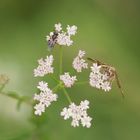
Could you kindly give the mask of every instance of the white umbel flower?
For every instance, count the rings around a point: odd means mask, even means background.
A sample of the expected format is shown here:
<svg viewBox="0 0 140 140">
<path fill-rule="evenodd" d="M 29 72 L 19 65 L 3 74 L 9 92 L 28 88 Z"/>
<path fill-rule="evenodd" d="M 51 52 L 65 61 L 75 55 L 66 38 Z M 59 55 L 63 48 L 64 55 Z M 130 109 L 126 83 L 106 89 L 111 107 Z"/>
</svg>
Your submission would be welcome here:
<svg viewBox="0 0 140 140">
<path fill-rule="evenodd" d="M 91 72 L 90 75 L 90 85 L 93 87 L 95 87 L 99 89 L 101 88 L 102 81 L 103 82 L 100 75 L 99 76 L 99 72 L 98 74 L 96 73 Z"/>
<path fill-rule="evenodd" d="M 75 35 L 77 31 L 77 26 L 74 25 L 72 26 L 67 25 L 67 31 L 68 35 Z"/>
<path fill-rule="evenodd" d="M 87 110 L 89 107 L 89 101 L 85 100 L 86 101 L 81 101 L 80 105 L 78 107 L 75 103 L 71 103 L 68 108 L 65 107 L 62 111 L 60 115 L 64 117 L 64 120 L 66 120 L 70 118 L 71 116 L 72 120 L 71 125 L 74 127 L 78 127 L 80 123 L 81 123 L 83 127 L 85 127 L 89 128 L 91 126 L 91 122 L 92 118 L 88 116 L 87 111 Z"/>
<path fill-rule="evenodd" d="M 60 75 L 60 80 L 63 81 L 63 82 L 65 86 L 66 87 L 70 88 L 71 87 L 74 85 L 75 81 L 77 81 L 76 76 L 69 76 L 71 75 L 67 72 L 65 73 L 63 74 L 65 75 Z"/>
<path fill-rule="evenodd" d="M 85 55 L 85 51 L 83 51 L 79 50 L 78 56 L 74 58 L 74 59 L 72 64 L 74 69 L 78 72 L 82 72 L 82 69 L 87 69 L 88 68 L 88 64 L 83 58 Z"/>
<path fill-rule="evenodd" d="M 98 73 L 96 74 L 100 73 L 101 66 L 98 66 L 97 63 L 93 63 L 93 66 L 91 66 L 91 69 L 93 73 Z"/>
<path fill-rule="evenodd" d="M 85 127 L 90 128 L 91 126 L 91 122 L 92 118 L 88 116 L 84 116 L 86 117 L 81 118 L 81 122 L 84 128 Z"/>
<path fill-rule="evenodd" d="M 70 46 L 74 43 L 73 42 L 70 37 L 71 36 L 66 35 L 66 33 L 64 32 L 60 33 L 59 32 L 57 39 L 57 43 L 62 46 L 64 45 L 65 46 Z"/>
<path fill-rule="evenodd" d="M 45 108 L 49 106 L 50 106 L 53 101 L 57 101 L 58 96 L 55 94 L 54 94 L 52 90 L 48 88 L 48 83 L 45 83 L 44 81 L 40 81 L 42 82 L 39 82 L 38 86 L 36 87 L 41 90 L 40 94 L 35 94 L 34 96 L 34 100 L 38 101 L 39 103 L 35 105 L 34 110 L 35 108 L 35 114 L 37 115 L 41 115 L 43 111 L 44 112 L 45 112 Z"/>
<path fill-rule="evenodd" d="M 48 83 L 44 82 L 45 81 L 40 81 L 38 84 L 37 88 L 44 92 L 47 91 L 48 87 Z"/>
<path fill-rule="evenodd" d="M 105 91 L 107 91 L 111 90 L 111 82 L 109 78 L 108 73 L 105 71 L 104 70 L 101 65 L 96 64 L 98 63 L 93 63 L 93 66 L 91 66 L 91 71 L 89 77 L 90 77 L 89 82 L 91 86 L 96 88 L 101 89 Z"/>
<path fill-rule="evenodd" d="M 55 31 L 54 32 L 50 32 L 50 34 L 46 36 L 46 41 L 48 42 L 48 46 L 51 48 L 52 48 L 57 44 L 63 46 L 71 46 L 73 43 L 73 39 L 72 41 L 71 36 L 75 35 L 77 32 L 77 27 L 75 25 L 71 26 L 67 25 L 67 31 L 63 31 L 62 28 L 62 27 L 61 23 L 57 23 L 59 24 L 55 24 L 54 27 L 55 27 Z"/>
<path fill-rule="evenodd" d="M 82 58 L 83 57 L 84 57 L 86 53 L 84 52 L 86 51 L 79 50 L 78 55 L 78 57 Z"/>
<path fill-rule="evenodd" d="M 71 110 L 66 108 L 66 106 L 61 113 L 61 116 L 64 116 L 64 120 L 69 119 L 71 115 Z"/>
<path fill-rule="evenodd" d="M 54 68 L 52 66 L 54 60 L 53 55 L 49 55 L 51 56 L 47 56 L 46 59 L 42 60 L 44 59 L 42 58 L 38 60 L 39 66 L 35 69 L 34 70 L 34 75 L 35 77 L 39 76 L 42 77 L 47 74 L 52 73 L 53 73 Z"/>
<path fill-rule="evenodd" d="M 55 24 L 55 30 L 59 32 L 63 29 L 62 28 L 61 25 L 62 27 L 61 23 L 57 23 L 59 24 Z"/>
<path fill-rule="evenodd" d="M 73 119 L 71 123 L 71 126 L 75 127 L 79 127 L 79 121 L 75 119 Z"/>
<path fill-rule="evenodd" d="M 104 91 L 108 91 L 111 90 L 111 84 L 107 81 L 105 82 L 103 82 L 101 86 L 101 87 Z"/>
<path fill-rule="evenodd" d="M 45 113 L 45 105 L 41 103 L 37 104 L 34 106 L 35 111 L 35 115 L 37 115 L 41 116 L 44 111 Z"/>
<path fill-rule="evenodd" d="M 86 110 L 89 109 L 89 101 L 87 100 L 83 101 L 81 101 L 80 106 L 82 110 Z"/>
</svg>

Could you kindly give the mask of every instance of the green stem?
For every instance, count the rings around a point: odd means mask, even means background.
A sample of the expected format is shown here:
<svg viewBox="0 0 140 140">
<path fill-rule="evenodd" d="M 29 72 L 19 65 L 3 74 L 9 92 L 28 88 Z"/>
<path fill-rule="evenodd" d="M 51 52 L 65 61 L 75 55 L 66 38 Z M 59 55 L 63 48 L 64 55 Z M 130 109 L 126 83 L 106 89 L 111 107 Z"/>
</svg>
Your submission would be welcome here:
<svg viewBox="0 0 140 140">
<path fill-rule="evenodd" d="M 62 46 L 60 46 L 60 59 L 59 72 L 60 76 L 62 73 L 62 63 L 63 53 Z"/>
<path fill-rule="evenodd" d="M 51 77 L 55 82 L 59 83 L 59 80 L 53 75 L 51 75 Z"/>
<path fill-rule="evenodd" d="M 72 101 L 69 95 L 68 94 L 68 93 L 64 87 L 63 90 L 63 91 L 66 97 L 70 104 L 72 103 Z"/>
<path fill-rule="evenodd" d="M 21 96 L 20 96 L 14 92 L 6 92 L 8 93 L 4 92 L 1 91 L 0 94 L 10 98 L 14 99 L 18 101 L 20 101 L 32 106 L 33 104 L 32 100 L 29 99 L 29 97 Z"/>
<path fill-rule="evenodd" d="M 57 84 L 53 89 L 52 88 L 53 92 L 55 92 L 60 88 L 62 88 L 62 83 Z"/>
</svg>

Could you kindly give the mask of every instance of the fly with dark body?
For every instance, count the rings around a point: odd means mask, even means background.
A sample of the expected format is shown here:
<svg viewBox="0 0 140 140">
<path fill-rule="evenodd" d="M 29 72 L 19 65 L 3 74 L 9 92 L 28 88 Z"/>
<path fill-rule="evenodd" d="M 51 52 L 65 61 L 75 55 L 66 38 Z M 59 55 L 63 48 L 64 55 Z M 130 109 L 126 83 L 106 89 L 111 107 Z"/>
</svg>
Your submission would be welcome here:
<svg viewBox="0 0 140 140">
<path fill-rule="evenodd" d="M 50 51 L 55 45 L 57 41 L 58 33 L 57 31 L 54 31 L 53 34 L 48 41 L 48 47 Z"/>
</svg>

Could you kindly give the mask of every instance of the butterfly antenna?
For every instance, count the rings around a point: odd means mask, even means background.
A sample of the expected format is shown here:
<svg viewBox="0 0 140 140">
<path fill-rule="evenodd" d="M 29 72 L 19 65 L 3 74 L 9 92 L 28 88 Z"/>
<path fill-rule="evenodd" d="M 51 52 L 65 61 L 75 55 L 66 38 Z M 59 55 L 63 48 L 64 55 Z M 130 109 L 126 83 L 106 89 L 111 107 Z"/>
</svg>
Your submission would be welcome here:
<svg viewBox="0 0 140 140">
<path fill-rule="evenodd" d="M 92 62 L 98 62 L 96 60 L 91 58 L 87 57 L 87 61 L 88 60 Z"/>
<path fill-rule="evenodd" d="M 92 61 L 90 62 L 97 63 L 99 65 L 103 65 L 105 63 L 103 63 L 98 60 L 87 57 L 87 60 Z"/>
</svg>

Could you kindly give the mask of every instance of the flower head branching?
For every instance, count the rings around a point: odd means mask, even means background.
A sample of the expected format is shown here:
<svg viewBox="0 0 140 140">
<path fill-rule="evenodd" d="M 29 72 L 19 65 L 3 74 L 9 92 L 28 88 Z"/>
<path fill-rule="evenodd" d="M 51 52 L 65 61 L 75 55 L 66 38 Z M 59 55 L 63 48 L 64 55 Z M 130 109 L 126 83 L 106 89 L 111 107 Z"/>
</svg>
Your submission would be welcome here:
<svg viewBox="0 0 140 140">
<path fill-rule="evenodd" d="M 55 29 L 55 30 L 48 35 L 46 37 L 49 49 L 53 49 L 56 44 L 61 46 L 60 47 L 60 55 L 59 76 L 57 76 L 61 79 L 54 78 L 58 85 L 54 88 L 57 92 L 59 88 L 60 90 L 61 88 L 64 93 L 64 94 L 68 100 L 70 105 L 68 107 L 63 108 L 62 112 L 59 114 L 64 117 L 64 121 L 70 118 L 72 118 L 71 126 L 76 127 L 81 126 L 89 128 L 91 125 L 92 118 L 88 116 L 87 111 L 88 108 L 89 110 L 89 100 L 81 101 L 80 105 L 76 105 L 71 99 L 66 89 L 66 88 L 70 88 L 75 84 L 81 83 L 84 84 L 88 82 L 83 82 L 79 82 L 79 78 L 77 78 L 76 73 L 72 76 L 71 77 L 70 72 L 63 72 L 62 66 L 63 59 L 62 46 L 70 46 L 73 44 L 73 40 L 71 40 L 71 36 L 75 35 L 77 32 L 77 28 L 75 25 L 71 26 L 67 25 L 66 31 L 63 31 L 61 23 L 59 23 L 54 25 Z M 89 73 L 89 77 L 88 81 L 89 85 L 96 88 L 104 90 L 106 92 L 111 90 L 112 84 L 112 83 L 116 77 L 117 81 L 118 84 L 120 88 L 121 87 L 117 76 L 115 68 L 109 66 L 99 61 L 88 58 L 88 60 L 92 61 L 92 65 L 90 66 L 85 58 L 86 52 L 82 50 L 79 50 L 78 55 L 73 59 L 72 66 L 76 71 L 78 73 L 83 71 L 83 69 L 89 69 L 90 67 L 91 72 Z M 37 87 L 40 91 L 40 93 L 34 95 L 34 100 L 36 100 L 39 102 L 34 106 L 35 112 L 35 114 L 40 116 L 44 111 L 45 113 L 45 108 L 49 106 L 52 102 L 57 100 L 58 96 L 58 95 L 52 92 L 54 91 L 50 89 L 47 82 L 41 81 Z M 44 61 L 42 58 L 38 60 L 39 66 L 35 69 L 34 70 L 34 75 L 35 77 L 39 76 L 44 77 L 46 74 L 53 73 L 54 67 L 52 67 L 53 61 L 56 61 L 53 59 L 53 55 L 49 55 Z"/>
<path fill-rule="evenodd" d="M 61 23 L 59 23 L 54 25 L 54 31 L 49 33 L 50 34 L 46 36 L 46 40 L 48 45 L 49 50 L 53 50 L 55 45 L 59 45 L 60 51 L 59 73 L 60 74 L 56 73 L 57 68 L 56 67 L 54 72 L 54 69 L 53 62 L 58 60 L 55 60 L 53 55 L 52 54 L 48 55 L 45 59 L 42 58 L 38 60 L 38 66 L 33 70 L 34 77 L 43 77 L 43 80 L 38 81 L 37 89 L 40 91 L 35 93 L 33 98 L 25 98 L 27 97 L 17 95 L 16 93 L 10 92 L 5 93 L 3 90 L 4 86 L 8 83 L 9 79 L 9 78 L 3 75 L 0 75 L 0 94 L 2 94 L 13 98 L 17 100 L 18 100 L 18 107 L 23 102 L 30 104 L 34 109 L 34 114 L 38 116 L 41 116 L 47 109 L 52 103 L 58 100 L 58 92 L 63 92 L 67 99 L 69 104 L 68 107 L 64 107 L 61 112 L 60 115 L 65 119 L 63 120 L 72 119 L 71 124 L 71 126 L 75 127 L 79 127 L 81 125 L 80 124 L 84 127 L 90 128 L 92 123 L 92 118 L 88 115 L 87 110 L 88 108 L 89 110 L 89 102 L 90 101 L 86 100 L 80 102 L 80 105 L 76 105 L 76 101 L 72 101 L 72 100 L 68 92 L 67 93 L 67 88 L 71 88 L 75 85 L 79 84 L 80 85 L 87 84 L 92 87 L 103 90 L 103 91 L 108 92 L 111 90 L 113 81 L 116 80 L 117 84 L 121 91 L 123 98 L 124 96 L 118 76 L 115 68 L 111 66 L 94 59 L 88 58 L 92 64 L 89 63 L 86 58 L 86 52 L 83 50 L 79 50 L 78 55 L 74 58 L 73 59 L 72 64 L 71 64 L 73 68 L 75 73 L 72 73 L 68 71 L 66 72 L 63 71 L 63 53 L 62 49 L 65 48 L 62 46 L 69 46 L 73 45 L 72 35 L 73 37 L 77 32 L 77 26 L 73 25 L 72 26 L 68 25 L 67 24 L 66 31 L 63 30 Z M 87 74 L 90 76 L 88 76 L 86 81 L 80 81 L 78 75 L 77 77 L 77 73 L 82 73 L 84 69 L 89 69 L 90 73 Z M 47 79 L 51 78 L 56 82 L 56 86 L 54 88 L 50 89 L 48 85 L 48 80 L 47 82 L 46 77 L 47 75 Z"/>
</svg>

